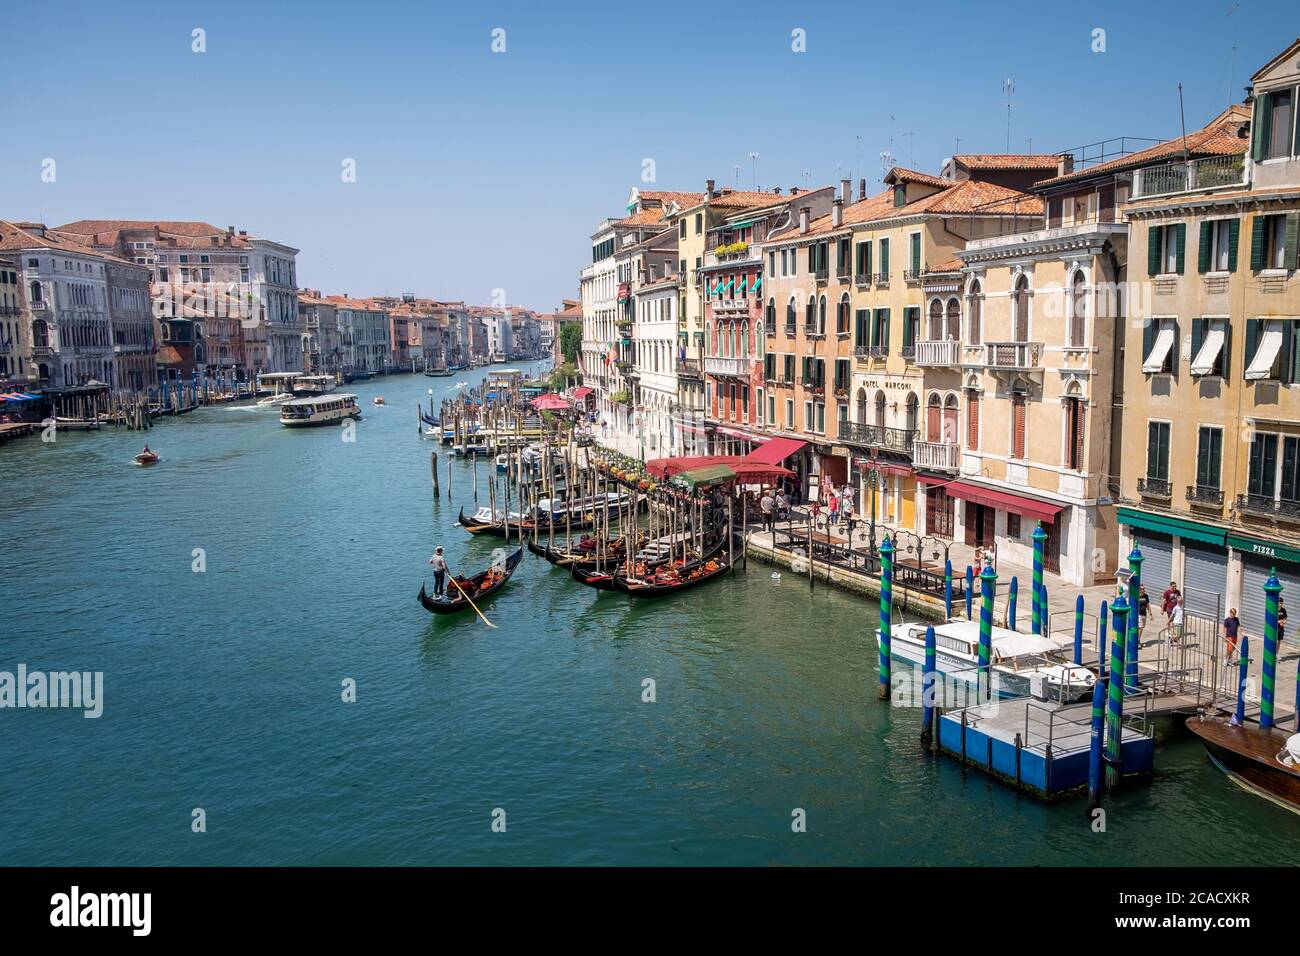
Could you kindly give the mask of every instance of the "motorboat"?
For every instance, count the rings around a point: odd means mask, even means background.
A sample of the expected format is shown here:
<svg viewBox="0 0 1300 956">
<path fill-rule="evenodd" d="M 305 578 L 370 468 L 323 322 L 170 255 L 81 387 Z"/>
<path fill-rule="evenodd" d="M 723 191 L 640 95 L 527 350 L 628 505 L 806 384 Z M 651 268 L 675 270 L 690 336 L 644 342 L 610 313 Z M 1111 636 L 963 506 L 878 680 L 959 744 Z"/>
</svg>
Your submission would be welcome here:
<svg viewBox="0 0 1300 956">
<path fill-rule="evenodd" d="M 1046 636 L 1024 633 L 994 626 L 991 631 L 991 666 L 994 688 L 1001 698 L 1047 695 L 1048 699 L 1066 703 L 1081 700 L 1090 700 L 1096 677 L 1089 668 L 1069 663 L 1063 645 Z M 945 676 L 973 685 L 978 685 L 979 624 L 975 621 L 954 620 L 935 626 L 936 670 Z M 891 657 L 905 661 L 918 669 L 924 667 L 926 622 L 898 623 L 891 630 Z M 879 647 L 881 631 L 877 628 L 876 637 Z"/>
<path fill-rule="evenodd" d="M 147 449 L 136 455 L 133 460 L 137 465 L 144 466 L 152 465 L 160 461 L 160 456 L 156 453 Z"/>
<path fill-rule="evenodd" d="M 301 373 L 293 372 L 284 372 L 280 373 L 264 373 L 257 376 L 257 390 L 259 394 L 265 391 L 271 392 L 258 399 L 257 406 L 278 406 L 295 398 L 294 383 L 301 377 Z"/>
<path fill-rule="evenodd" d="M 375 396 L 373 399 L 373 404 L 377 406 L 381 406 L 385 404 L 385 400 L 383 396 Z"/>
<path fill-rule="evenodd" d="M 1214 764 L 1226 773 L 1231 780 L 1250 792 L 1300 814 L 1300 733 L 1288 733 L 1275 727 L 1265 729 L 1255 724 L 1238 724 L 1229 719 L 1201 715 L 1188 718 L 1185 727 L 1201 740 Z"/>
</svg>

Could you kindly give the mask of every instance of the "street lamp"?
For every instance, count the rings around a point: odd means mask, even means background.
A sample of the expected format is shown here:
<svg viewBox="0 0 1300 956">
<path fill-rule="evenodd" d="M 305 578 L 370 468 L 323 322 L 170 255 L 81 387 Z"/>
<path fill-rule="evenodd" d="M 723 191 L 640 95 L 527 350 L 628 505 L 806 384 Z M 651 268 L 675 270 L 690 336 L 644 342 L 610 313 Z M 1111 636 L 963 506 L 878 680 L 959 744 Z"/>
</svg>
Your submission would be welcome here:
<svg viewBox="0 0 1300 956">
<path fill-rule="evenodd" d="M 869 516 L 869 555 L 876 556 L 876 532 L 875 515 L 877 498 L 876 493 L 878 482 L 878 469 L 873 466 L 867 471 L 867 482 L 870 493 Z"/>
</svg>

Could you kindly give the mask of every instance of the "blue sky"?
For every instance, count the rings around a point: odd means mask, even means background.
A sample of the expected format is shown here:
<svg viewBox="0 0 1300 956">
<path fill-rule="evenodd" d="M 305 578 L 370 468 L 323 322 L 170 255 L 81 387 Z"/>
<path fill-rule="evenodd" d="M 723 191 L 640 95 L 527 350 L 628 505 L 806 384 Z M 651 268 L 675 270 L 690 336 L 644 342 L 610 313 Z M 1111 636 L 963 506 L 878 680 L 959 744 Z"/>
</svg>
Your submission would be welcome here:
<svg viewBox="0 0 1300 956">
<path fill-rule="evenodd" d="M 707 178 L 751 187 L 755 168 L 759 187 L 833 183 L 843 175 L 880 180 L 882 151 L 930 173 L 955 149 L 1002 152 L 1007 146 L 1005 79 L 1013 78 L 1011 151 L 1049 152 L 1120 135 L 1166 137 L 1179 133 L 1177 83 L 1184 85 L 1188 129 L 1197 128 L 1227 104 L 1233 45 L 1232 93 L 1239 99 L 1250 74 L 1300 34 L 1300 8 L 1293 2 L 1090 3 L 738 3 L 361 3 L 123 2 L 10 5 L 3 17 L 18 82 L 9 86 L 6 148 L 0 151 L 0 217 L 57 223 L 80 218 L 204 219 L 298 245 L 300 284 L 354 295 L 406 292 L 485 303 L 501 287 L 511 303 L 548 310 L 576 292 L 579 270 L 590 258 L 589 236 L 599 219 L 618 213 L 646 158 L 655 160 L 658 189 L 702 189 Z M 206 30 L 206 53 L 191 52 L 194 28 Z M 356 160 L 356 182 L 341 182 L 342 162 Z M 55 183 L 40 179 L 46 157 L 57 161 Z M 794 29 L 806 31 L 806 53 L 791 51 Z M 505 53 L 490 49 L 495 28 L 505 29 Z M 1091 51 L 1095 28 L 1105 29 L 1105 53 Z"/>
</svg>

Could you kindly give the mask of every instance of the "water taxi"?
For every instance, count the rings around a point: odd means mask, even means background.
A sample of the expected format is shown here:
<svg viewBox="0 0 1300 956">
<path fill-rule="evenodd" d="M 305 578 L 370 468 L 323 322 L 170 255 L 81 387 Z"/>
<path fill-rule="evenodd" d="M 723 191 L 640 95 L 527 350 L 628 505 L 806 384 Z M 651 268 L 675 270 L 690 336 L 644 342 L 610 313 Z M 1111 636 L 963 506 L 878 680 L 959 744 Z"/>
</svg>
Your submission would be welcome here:
<svg viewBox="0 0 1300 956">
<path fill-rule="evenodd" d="M 294 389 L 294 384 L 302 375 L 296 372 L 260 373 L 257 378 L 257 391 L 260 396 L 265 392 L 269 392 L 258 399 L 257 406 L 278 406 L 295 398 Z"/>
<path fill-rule="evenodd" d="M 359 419 L 361 415 L 356 394 L 336 393 L 324 396 L 296 398 L 282 403 L 280 411 L 280 424 L 292 427 L 299 427 L 335 424 L 345 419 Z"/>
<path fill-rule="evenodd" d="M 1090 698 L 1096 678 L 1089 668 L 1068 663 L 1063 646 L 1050 638 L 994 626 L 991 631 L 991 667 L 994 674 L 994 687 L 1000 698 L 1038 696 L 1065 703 Z M 952 621 L 935 626 L 936 670 L 947 677 L 977 686 L 979 626 L 977 621 Z M 895 625 L 891 631 L 891 657 L 924 668 L 926 623 L 918 622 Z M 878 647 L 881 633 L 877 628 L 876 636 Z"/>
</svg>

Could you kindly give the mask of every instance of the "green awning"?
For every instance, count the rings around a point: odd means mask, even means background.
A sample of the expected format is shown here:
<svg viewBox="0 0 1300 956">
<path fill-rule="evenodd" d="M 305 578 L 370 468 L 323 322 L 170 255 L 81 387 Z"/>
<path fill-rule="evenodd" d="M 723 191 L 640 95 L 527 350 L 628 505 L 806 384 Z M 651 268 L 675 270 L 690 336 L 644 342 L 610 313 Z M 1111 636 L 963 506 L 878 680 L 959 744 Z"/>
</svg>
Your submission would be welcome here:
<svg viewBox="0 0 1300 956">
<path fill-rule="evenodd" d="M 730 467 L 723 465 L 707 465 L 681 472 L 669 481 L 693 491 L 700 487 L 729 482 L 735 480 L 736 474 Z"/>
<path fill-rule="evenodd" d="M 735 231 L 752 225 L 759 220 L 751 219 L 735 223 L 723 223 L 718 228 L 719 231 Z"/>
<path fill-rule="evenodd" d="M 732 287 L 735 279 L 728 279 L 725 285 L 721 285 L 719 291 L 722 292 L 729 291 Z"/>
<path fill-rule="evenodd" d="M 707 291 L 707 295 L 710 296 L 715 295 L 720 289 L 722 284 L 720 280 L 715 286 L 709 287 Z"/>
<path fill-rule="evenodd" d="M 1271 560 L 1277 560 L 1300 564 L 1300 550 L 1270 542 L 1261 541 L 1235 534 L 1228 534 L 1226 543 L 1230 546 L 1247 554 L 1261 557 Z"/>
<path fill-rule="evenodd" d="M 750 291 L 757 292 L 761 287 L 762 281 L 761 277 L 756 277 Z"/>
<path fill-rule="evenodd" d="M 1117 517 L 1120 524 L 1166 534 L 1178 536 L 1218 546 L 1225 546 L 1226 530 L 1171 516 L 1140 512 L 1125 508 L 1118 508 Z"/>
</svg>

